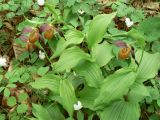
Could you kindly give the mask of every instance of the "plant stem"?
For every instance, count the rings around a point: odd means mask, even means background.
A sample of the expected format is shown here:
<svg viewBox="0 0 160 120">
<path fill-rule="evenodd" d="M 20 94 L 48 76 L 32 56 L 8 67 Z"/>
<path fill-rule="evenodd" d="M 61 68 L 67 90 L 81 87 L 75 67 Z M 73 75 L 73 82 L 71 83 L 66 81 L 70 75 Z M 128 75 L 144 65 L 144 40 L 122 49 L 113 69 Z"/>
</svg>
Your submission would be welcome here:
<svg viewBox="0 0 160 120">
<path fill-rule="evenodd" d="M 111 35 L 105 36 L 105 38 L 109 38 L 108 37 L 110 38 L 111 37 L 126 37 L 127 33 L 119 33 L 121 34 Z"/>
<path fill-rule="evenodd" d="M 142 54 L 139 62 L 139 66 L 137 66 L 136 71 L 137 71 L 142 61 L 142 60 L 144 53 L 144 48 L 142 48 Z"/>
</svg>

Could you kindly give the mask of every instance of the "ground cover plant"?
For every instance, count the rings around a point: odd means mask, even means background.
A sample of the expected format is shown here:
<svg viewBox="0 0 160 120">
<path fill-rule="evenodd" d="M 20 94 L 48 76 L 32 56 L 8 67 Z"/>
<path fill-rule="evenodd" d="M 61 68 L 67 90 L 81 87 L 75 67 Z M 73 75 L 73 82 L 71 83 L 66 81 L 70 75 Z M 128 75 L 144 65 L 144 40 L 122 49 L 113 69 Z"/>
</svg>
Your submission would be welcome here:
<svg viewBox="0 0 160 120">
<path fill-rule="evenodd" d="M 40 0 L 0 0 L 0 78 L 0 120 L 160 120 L 160 80 L 159 76 L 160 62 L 160 33 L 159 35 L 160 26 L 159 1 L 139 1 L 117 0 Z"/>
</svg>

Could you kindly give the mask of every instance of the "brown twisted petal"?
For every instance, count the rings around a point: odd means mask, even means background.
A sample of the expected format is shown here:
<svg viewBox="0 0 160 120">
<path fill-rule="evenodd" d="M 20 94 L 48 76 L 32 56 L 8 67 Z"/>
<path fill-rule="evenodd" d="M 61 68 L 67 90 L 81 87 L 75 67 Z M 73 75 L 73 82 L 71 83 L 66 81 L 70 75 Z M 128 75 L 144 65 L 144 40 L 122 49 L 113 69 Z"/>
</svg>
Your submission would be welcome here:
<svg viewBox="0 0 160 120">
<path fill-rule="evenodd" d="M 131 48 L 129 47 L 124 47 L 126 48 L 121 48 L 118 54 L 119 59 L 125 59 L 129 58 L 131 52 Z"/>
<path fill-rule="evenodd" d="M 44 33 L 44 37 L 49 40 L 53 37 L 54 33 L 54 29 L 53 28 L 49 28 L 51 29 L 45 31 Z"/>
<path fill-rule="evenodd" d="M 29 40 L 28 36 L 27 36 L 23 34 L 18 37 L 23 41 L 26 42 Z"/>
<path fill-rule="evenodd" d="M 46 23 L 42 25 L 41 24 L 39 31 L 40 29 L 40 33 L 42 33 L 52 28 L 53 30 L 53 25 L 51 25 Z"/>
<path fill-rule="evenodd" d="M 38 29 L 33 29 L 29 36 L 29 42 L 33 43 L 37 41 L 39 38 L 39 33 Z"/>
</svg>

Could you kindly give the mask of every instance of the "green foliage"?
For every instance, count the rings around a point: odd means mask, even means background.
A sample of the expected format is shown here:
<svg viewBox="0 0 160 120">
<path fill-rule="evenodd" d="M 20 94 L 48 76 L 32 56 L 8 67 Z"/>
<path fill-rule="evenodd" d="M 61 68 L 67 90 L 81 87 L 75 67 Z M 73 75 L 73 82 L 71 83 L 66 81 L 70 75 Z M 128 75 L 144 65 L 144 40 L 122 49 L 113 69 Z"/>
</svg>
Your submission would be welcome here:
<svg viewBox="0 0 160 120">
<path fill-rule="evenodd" d="M 59 61 L 53 64 L 53 66 L 56 72 L 64 72 L 65 70 L 69 70 L 77 65 L 80 61 L 85 60 L 87 60 L 92 61 L 92 60 L 89 54 L 85 53 L 84 51 L 77 47 L 72 47 L 67 49 L 62 53 L 62 55 L 60 57 Z"/>
<path fill-rule="evenodd" d="M 160 54 L 158 53 L 150 54 L 146 52 L 144 52 L 140 50 L 140 52 L 139 50 L 136 54 L 136 58 L 138 62 L 139 61 L 141 60 L 140 64 L 138 68 L 137 73 L 138 74 L 136 80 L 136 81 L 141 82 L 143 82 L 154 77 L 155 75 L 156 77 L 157 72 L 160 67 L 159 58 L 160 60 Z M 143 57 L 142 55 L 143 53 Z"/>
<path fill-rule="evenodd" d="M 129 120 L 127 119 L 134 120 L 139 120 L 140 115 L 140 111 L 138 103 L 131 103 L 123 101 L 116 101 L 118 102 L 113 102 L 110 106 L 106 107 L 101 113 L 100 111 L 100 119 L 103 120 L 108 120 L 106 119 L 115 120 Z"/>
<path fill-rule="evenodd" d="M 3 34 L 8 30 L 6 22 L 16 25 L 12 27 L 16 32 L 12 31 L 15 35 L 11 40 L 14 38 L 14 42 L 22 48 L 26 48 L 26 45 L 33 45 L 33 48 L 23 50 L 21 55 L 17 56 L 12 53 L 5 53 L 4 47 L 0 47 L 1 58 L 8 54 L 7 63 L 9 67 L 0 67 L 0 100 L 1 103 L 0 108 L 0 119 L 20 120 L 84 120 L 88 117 L 88 120 L 98 119 L 103 120 L 143 120 L 145 114 L 151 120 L 156 120 L 160 119 L 158 115 L 160 106 L 160 90 L 159 73 L 160 65 L 159 61 L 160 57 L 159 39 L 160 37 L 158 33 L 160 24 L 159 17 L 151 17 L 147 18 L 145 11 L 141 9 L 137 9 L 130 5 L 127 1 L 123 0 L 113 2 L 109 2 L 105 5 L 97 2 L 97 0 L 47 0 L 43 6 L 39 6 L 37 1 L 29 0 L 11 0 L 7 2 L 0 0 L 0 11 L 6 13 L 0 21 L 0 27 L 2 30 L 1 41 L 1 45 L 5 47 L 8 34 Z M 40 37 L 35 43 L 31 43 L 29 34 L 28 33 L 26 41 L 19 38 L 19 36 L 24 35 L 24 28 L 31 27 L 38 30 L 38 36 Z M 134 24 L 127 28 L 125 17 L 131 18 Z M 53 33 L 50 29 L 43 32 L 43 29 L 49 29 L 40 27 L 45 24 L 49 26 L 53 26 Z M 43 51 L 45 55 L 44 59 L 40 58 L 39 51 Z M 50 40 L 44 38 L 52 33 L 53 35 Z M 80 105 L 79 110 L 74 108 L 76 104 Z M 19 17 L 23 19 L 18 22 Z M 129 52 L 126 58 L 126 51 Z"/>
<path fill-rule="evenodd" d="M 39 120 L 53 120 L 46 109 L 42 106 L 41 105 L 33 104 L 32 103 L 33 107 L 33 113 L 35 117 Z"/>
<path fill-rule="evenodd" d="M 28 96 L 28 94 L 26 93 L 20 93 L 20 95 L 18 97 L 18 101 L 21 102 L 27 100 Z"/>
<path fill-rule="evenodd" d="M 75 70 L 78 74 L 79 75 L 84 77 L 88 86 L 92 87 L 96 87 L 97 88 L 102 84 L 103 80 L 102 72 L 101 71 L 99 67 L 96 63 L 92 63 L 88 61 L 81 63 L 75 68 Z"/>
<path fill-rule="evenodd" d="M 16 105 L 16 98 L 12 96 L 8 98 L 7 99 L 7 105 L 11 107 L 14 107 L 12 106 Z"/>
<path fill-rule="evenodd" d="M 38 79 L 34 82 L 31 82 L 30 84 L 33 88 L 40 89 L 48 88 L 48 89 L 57 94 L 59 94 L 59 90 L 60 82 L 61 78 L 60 77 L 53 74 L 53 73 L 49 73 L 47 74 L 42 77 Z"/>
<path fill-rule="evenodd" d="M 99 95 L 96 99 L 94 104 L 96 108 L 97 109 L 101 109 L 107 105 L 112 101 L 115 100 L 120 99 L 126 94 L 127 94 L 129 88 L 134 82 L 136 78 L 136 72 L 135 74 L 132 70 L 128 69 L 122 69 L 116 72 L 112 75 L 109 76 L 104 80 L 100 90 L 100 94 Z"/>
<path fill-rule="evenodd" d="M 135 8 L 132 6 L 126 3 L 128 2 L 125 1 L 126 2 L 122 1 L 117 1 L 111 4 L 112 9 L 117 11 L 117 16 L 120 17 L 125 17 L 123 16 L 129 17 L 135 22 L 141 22 L 144 18 L 145 20 L 145 17 L 146 13 L 141 9 Z M 127 1 L 129 2 L 131 1 Z"/>
<path fill-rule="evenodd" d="M 67 31 L 65 35 L 66 42 L 62 37 L 58 42 L 57 47 L 53 55 L 53 57 L 56 57 L 60 55 L 65 49 L 66 48 L 71 45 L 74 45 L 79 44 L 83 41 L 84 37 L 83 33 L 79 31 L 75 30 L 69 30 L 71 31 Z"/>
<path fill-rule="evenodd" d="M 146 40 L 149 41 L 155 41 L 160 39 L 160 33 L 159 35 L 158 31 L 160 28 L 160 18 L 158 17 L 152 17 L 148 18 L 144 20 L 139 24 L 138 29 L 139 31 L 143 32 L 146 37 Z"/>
<path fill-rule="evenodd" d="M 28 106 L 25 104 L 21 104 L 19 105 L 18 105 L 17 109 L 17 113 L 20 114 L 26 113 L 28 109 Z"/>
<path fill-rule="evenodd" d="M 150 96 L 150 95 L 147 89 L 142 83 L 136 82 L 130 87 L 131 90 L 128 96 L 129 101 L 134 102 L 132 103 L 137 103 L 142 101 L 146 96 Z"/>
<path fill-rule="evenodd" d="M 95 57 L 97 64 L 101 67 L 106 65 L 114 56 L 112 52 L 113 51 L 113 47 L 109 44 L 105 42 L 104 43 L 96 45 L 92 50 L 92 53 L 91 53 L 93 57 Z"/>
<path fill-rule="evenodd" d="M 111 22 L 114 17 L 115 17 L 116 13 L 111 13 L 113 14 L 105 14 L 97 15 L 91 22 L 89 26 L 88 37 L 87 41 L 90 48 L 91 48 L 98 43 L 99 43 L 101 42 L 105 32 L 106 32 L 106 30 L 108 26 Z"/>
<path fill-rule="evenodd" d="M 73 114 L 73 110 L 74 112 L 73 107 L 74 103 L 75 104 L 77 100 L 76 101 L 75 91 L 70 81 L 66 80 L 61 80 L 60 83 L 60 99 L 61 97 L 63 107 L 67 110 L 70 116 L 74 115 Z"/>
</svg>

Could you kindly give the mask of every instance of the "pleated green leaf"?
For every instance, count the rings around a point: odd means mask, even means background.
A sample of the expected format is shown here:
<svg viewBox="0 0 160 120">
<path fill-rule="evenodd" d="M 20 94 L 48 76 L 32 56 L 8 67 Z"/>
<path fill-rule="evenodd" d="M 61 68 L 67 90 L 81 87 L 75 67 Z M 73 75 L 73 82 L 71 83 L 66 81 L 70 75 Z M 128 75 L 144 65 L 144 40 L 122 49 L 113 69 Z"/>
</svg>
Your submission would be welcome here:
<svg viewBox="0 0 160 120">
<path fill-rule="evenodd" d="M 99 85 L 102 84 L 103 80 L 104 79 L 101 71 L 100 68 L 96 63 L 88 61 L 84 61 L 86 62 L 82 62 L 81 64 L 77 65 L 75 69 L 76 73 L 77 73 L 81 76 L 85 76 L 84 77 L 88 86 L 93 87 L 99 88 L 97 87 L 101 86 Z"/>
<path fill-rule="evenodd" d="M 31 82 L 30 84 L 33 88 L 38 89 L 48 88 L 48 89 L 57 94 L 59 94 L 59 90 L 60 82 L 61 78 L 60 77 L 53 74 L 53 73 L 49 73 L 47 74 L 42 77 L 38 79 L 34 82 Z"/>
<path fill-rule="evenodd" d="M 92 49 L 92 54 L 96 59 L 96 61 L 100 67 L 101 67 L 107 64 L 114 56 L 112 52 L 112 50 L 113 50 L 111 45 L 105 42 L 106 43 L 98 44 Z"/>
<path fill-rule="evenodd" d="M 111 22 L 114 17 L 115 17 L 116 13 L 113 13 L 109 14 L 105 14 L 97 15 L 91 22 L 89 26 L 88 36 L 88 40 L 87 41 L 89 45 L 90 48 L 96 44 L 102 41 L 104 35 L 108 26 Z"/>
<path fill-rule="evenodd" d="M 160 61 L 159 63 L 160 58 L 160 54 L 158 53 L 151 54 L 146 52 L 144 52 L 142 59 L 142 60 L 138 69 L 137 73 L 138 75 L 136 80 L 140 82 L 143 82 L 151 78 L 153 78 L 158 74 L 158 70 L 160 67 Z M 136 53 L 136 57 L 137 61 L 140 61 L 142 55 L 142 51 L 140 50 Z"/>
<path fill-rule="evenodd" d="M 79 44 L 83 41 L 84 37 L 84 35 L 81 31 L 75 30 L 70 30 L 64 35 L 65 37 L 65 41 L 62 37 L 58 42 L 58 44 L 56 49 L 52 57 L 53 58 L 58 57 L 68 46 L 73 45 Z"/>
<path fill-rule="evenodd" d="M 53 120 L 49 114 L 47 110 L 47 108 L 46 110 L 43 106 L 35 104 L 32 104 L 33 108 L 32 113 L 33 111 L 34 116 L 39 120 Z"/>
<path fill-rule="evenodd" d="M 81 92 L 80 90 L 79 96 L 79 100 L 83 103 L 81 104 L 85 107 L 83 108 L 88 108 L 92 110 L 94 110 L 94 107 L 93 107 L 95 99 L 98 97 L 100 90 L 100 89 L 95 88 L 86 86 Z"/>
<path fill-rule="evenodd" d="M 111 105 L 107 107 L 101 112 L 100 113 L 100 120 L 139 120 L 140 115 L 140 111 L 139 104 L 137 103 L 131 103 L 123 101 L 118 101 L 111 104 Z"/>
<path fill-rule="evenodd" d="M 150 95 L 146 87 L 141 83 L 136 82 L 130 87 L 130 91 L 128 95 L 128 100 L 131 102 L 137 103 L 142 101 L 146 96 L 150 96 Z"/>
<path fill-rule="evenodd" d="M 65 120 L 65 118 L 61 111 L 60 110 L 59 106 L 60 105 L 56 104 L 51 103 L 53 104 L 48 104 L 48 106 L 46 106 L 48 112 L 53 119 L 54 117 L 54 120 Z"/>
<path fill-rule="evenodd" d="M 55 72 L 62 72 L 66 70 L 69 70 L 77 65 L 80 61 L 85 60 L 90 60 L 91 62 L 91 58 L 90 55 L 84 52 L 84 51 L 77 47 L 71 47 L 73 48 L 69 48 L 64 51 L 60 57 L 60 59 L 58 60 L 59 61 L 53 64 L 53 69 L 54 67 Z"/>
<path fill-rule="evenodd" d="M 111 101 L 122 98 L 127 92 L 129 87 L 133 84 L 136 78 L 136 74 L 129 69 L 122 69 L 118 71 L 111 75 L 106 78 L 102 84 L 101 89 L 99 96 L 95 101 L 95 104 L 94 105 L 96 109 L 101 109 L 110 103 Z"/>
<path fill-rule="evenodd" d="M 68 80 L 61 80 L 60 85 L 60 96 L 62 100 L 62 104 L 63 106 L 67 111 L 71 117 L 72 117 L 74 109 L 73 110 L 73 105 L 77 102 L 75 94 L 75 91 L 70 81 Z"/>
</svg>

